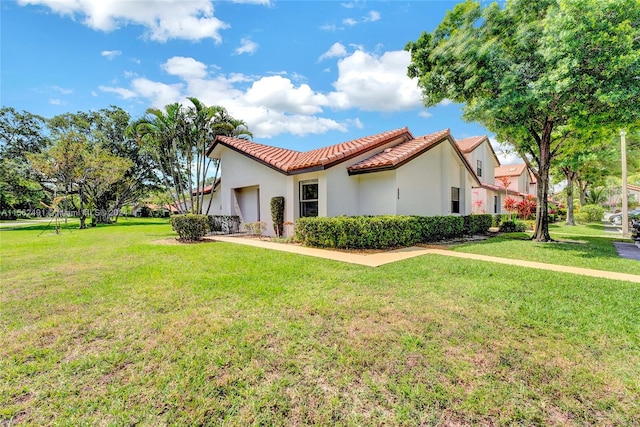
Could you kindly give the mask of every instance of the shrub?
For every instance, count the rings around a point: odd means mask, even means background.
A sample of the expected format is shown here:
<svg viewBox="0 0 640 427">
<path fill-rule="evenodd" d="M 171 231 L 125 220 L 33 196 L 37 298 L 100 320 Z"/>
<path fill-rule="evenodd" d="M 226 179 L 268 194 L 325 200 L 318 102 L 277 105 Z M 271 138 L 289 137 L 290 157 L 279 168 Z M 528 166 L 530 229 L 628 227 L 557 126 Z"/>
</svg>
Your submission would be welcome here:
<svg viewBox="0 0 640 427">
<path fill-rule="evenodd" d="M 284 215 L 284 206 L 285 200 L 283 196 L 272 197 L 270 203 L 272 220 L 273 224 L 274 231 L 277 237 L 281 237 L 283 235 Z"/>
<path fill-rule="evenodd" d="M 590 217 L 588 213 L 584 212 L 579 212 L 574 215 L 574 221 L 579 224 L 587 224 L 593 221 L 590 221 Z"/>
<path fill-rule="evenodd" d="M 483 234 L 487 232 L 491 226 L 493 219 L 492 215 L 488 214 L 472 214 L 474 215 L 464 216 L 463 218 L 464 224 L 463 229 L 463 233 L 466 235 Z"/>
<path fill-rule="evenodd" d="M 589 204 L 591 205 L 585 205 L 581 207 L 579 211 L 579 215 L 584 214 L 583 218 L 586 219 L 586 222 L 599 222 L 603 220 L 604 216 L 604 210 L 601 206 L 597 205 Z"/>
<path fill-rule="evenodd" d="M 524 232 L 526 228 L 525 224 L 523 222 L 519 221 L 504 221 L 500 226 L 499 230 L 502 232 L 510 233 L 511 232 Z"/>
<path fill-rule="evenodd" d="M 323 217 L 314 217 L 300 218 L 295 225 L 295 239 L 308 246 L 339 248 L 364 249 L 379 249 L 403 246 L 409 246 L 421 242 L 428 242 L 462 236 L 464 231 L 464 218 L 460 216 L 436 216 L 432 217 L 412 216 L 389 216 Z M 473 225 L 476 229 L 485 227 L 490 220 L 490 215 L 486 218 L 474 220 Z"/>
<path fill-rule="evenodd" d="M 209 230 L 209 221 L 207 215 L 191 214 L 186 214 L 182 215 L 175 215 L 171 217 L 171 224 L 174 231 L 178 233 L 180 240 L 187 241 L 199 241 L 206 235 Z"/>
</svg>

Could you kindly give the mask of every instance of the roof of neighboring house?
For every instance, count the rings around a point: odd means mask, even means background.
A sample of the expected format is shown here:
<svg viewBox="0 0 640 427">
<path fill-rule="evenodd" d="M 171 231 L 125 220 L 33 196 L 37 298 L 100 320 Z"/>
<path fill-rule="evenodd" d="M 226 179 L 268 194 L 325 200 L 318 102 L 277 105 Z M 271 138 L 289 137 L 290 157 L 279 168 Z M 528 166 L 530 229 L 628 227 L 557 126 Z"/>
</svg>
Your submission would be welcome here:
<svg viewBox="0 0 640 427">
<path fill-rule="evenodd" d="M 219 185 L 221 180 L 219 179 L 221 178 L 216 178 L 215 183 L 216 184 L 205 186 L 204 189 L 203 193 L 206 194 L 210 194 L 215 187 L 216 189 Z M 196 190 L 192 192 L 192 196 L 193 195 L 201 194 L 202 193 L 198 190 Z"/>
<path fill-rule="evenodd" d="M 527 168 L 525 163 L 520 164 L 516 164 L 500 166 L 495 168 L 494 175 L 496 179 L 503 176 L 520 176 Z"/>
<path fill-rule="evenodd" d="M 629 184 L 627 184 L 627 189 L 633 191 L 640 191 L 640 186 Z"/>
<path fill-rule="evenodd" d="M 217 145 L 222 145 L 240 153 L 248 156 L 280 172 L 287 174 L 293 174 L 316 170 L 326 169 L 337 164 L 397 140 L 400 142 L 414 139 L 412 135 L 406 127 L 385 132 L 305 152 L 300 152 L 256 143 L 251 141 L 222 136 L 217 136 L 214 142 L 208 150 L 210 154 Z"/>
<path fill-rule="evenodd" d="M 455 141 L 462 153 L 466 155 L 471 153 L 473 151 L 484 142 L 486 141 L 495 160 L 498 165 L 500 165 L 500 162 L 487 136 L 475 136 L 458 140 Z"/>
<path fill-rule="evenodd" d="M 483 182 L 482 181 L 481 186 L 482 188 L 490 190 L 497 192 L 502 193 L 506 192 L 508 195 L 513 195 L 521 197 L 525 197 L 529 195 L 529 194 L 513 190 L 508 188 L 506 189 L 503 187 Z M 535 195 L 531 195 L 535 197 L 537 196 Z"/>
</svg>

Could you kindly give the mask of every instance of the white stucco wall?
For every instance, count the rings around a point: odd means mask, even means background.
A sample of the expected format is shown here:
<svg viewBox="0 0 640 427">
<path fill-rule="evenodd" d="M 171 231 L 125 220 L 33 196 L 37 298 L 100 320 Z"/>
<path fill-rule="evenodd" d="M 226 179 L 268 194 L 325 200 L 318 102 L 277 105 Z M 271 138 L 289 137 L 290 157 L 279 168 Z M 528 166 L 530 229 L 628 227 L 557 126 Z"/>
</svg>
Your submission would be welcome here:
<svg viewBox="0 0 640 427">
<path fill-rule="evenodd" d="M 357 205 L 357 211 L 356 215 L 391 215 L 396 214 L 397 202 L 396 171 L 392 170 L 352 176 L 351 179 L 358 184 Z"/>
<path fill-rule="evenodd" d="M 259 208 L 260 216 L 258 220 L 265 222 L 267 227 L 266 234 L 270 236 L 274 234 L 270 210 L 270 202 L 272 197 L 285 196 L 285 212 L 290 214 L 291 208 L 286 205 L 291 204 L 291 189 L 287 182 L 288 177 L 241 154 L 219 145 L 213 155 L 221 158 L 221 183 L 218 191 L 219 195 L 218 208 L 214 210 L 214 214 L 227 215 L 236 215 L 237 194 L 248 197 L 257 197 L 256 189 L 250 190 L 245 194 L 244 190 L 238 192 L 234 190 L 249 187 L 259 187 Z M 285 216 L 285 221 L 294 219 Z M 254 219 L 252 214 L 247 220 Z"/>
<path fill-rule="evenodd" d="M 450 211 L 449 200 L 449 187 L 448 183 L 450 180 L 446 171 L 449 161 L 443 160 L 441 156 L 446 155 L 446 147 L 449 142 L 443 142 L 402 166 L 396 169 L 397 185 L 397 193 L 399 190 L 399 199 L 396 194 L 397 214 L 402 215 L 419 215 L 428 216 L 445 214 Z M 447 187 L 447 195 L 442 193 L 443 187 Z"/>
</svg>

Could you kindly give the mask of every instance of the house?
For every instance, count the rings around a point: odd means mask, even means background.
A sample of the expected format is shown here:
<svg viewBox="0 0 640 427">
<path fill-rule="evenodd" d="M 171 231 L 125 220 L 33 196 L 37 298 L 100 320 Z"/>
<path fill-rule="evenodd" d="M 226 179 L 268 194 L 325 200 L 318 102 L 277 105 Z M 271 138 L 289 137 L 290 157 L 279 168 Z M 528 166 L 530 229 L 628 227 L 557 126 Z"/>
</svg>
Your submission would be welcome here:
<svg viewBox="0 0 640 427">
<path fill-rule="evenodd" d="M 472 195 L 473 213 L 489 213 L 494 214 L 503 213 L 504 199 L 508 196 L 520 201 L 532 193 L 535 197 L 535 179 L 524 163 L 519 165 L 510 165 L 502 166 L 487 136 L 475 136 L 456 141 L 460 150 L 465 156 L 480 181 L 480 185 L 472 188 Z M 502 181 L 503 176 L 508 180 L 509 184 L 506 189 Z"/>
<path fill-rule="evenodd" d="M 525 163 L 516 164 L 501 166 L 495 169 L 495 185 L 504 187 L 501 179 L 507 179 L 509 183 L 508 189 L 518 193 L 523 197 L 525 197 L 530 194 L 535 196 L 537 192 L 536 187 L 536 181 L 534 176 Z"/>
<path fill-rule="evenodd" d="M 269 146 L 246 140 L 218 135 L 207 152 L 210 157 L 220 160 L 221 183 L 214 195 L 214 204 L 207 214 L 216 215 L 239 215 L 242 223 L 261 221 L 267 223 L 267 233 L 273 233 L 269 202 L 274 196 L 285 196 L 285 222 L 294 222 L 298 218 L 307 216 L 372 215 L 394 214 L 403 215 L 457 215 L 470 214 L 472 209 L 471 188 L 480 184 L 476 175 L 455 142 L 448 129 L 415 138 L 406 127 L 305 152 Z"/>
<path fill-rule="evenodd" d="M 481 184 L 472 188 L 472 197 L 473 213 L 489 213 L 494 214 L 502 212 L 503 199 L 505 192 L 503 188 L 494 185 L 494 172 L 496 168 L 500 166 L 499 160 L 489 141 L 488 136 L 476 136 L 456 141 L 458 146 L 473 169 Z"/>
</svg>

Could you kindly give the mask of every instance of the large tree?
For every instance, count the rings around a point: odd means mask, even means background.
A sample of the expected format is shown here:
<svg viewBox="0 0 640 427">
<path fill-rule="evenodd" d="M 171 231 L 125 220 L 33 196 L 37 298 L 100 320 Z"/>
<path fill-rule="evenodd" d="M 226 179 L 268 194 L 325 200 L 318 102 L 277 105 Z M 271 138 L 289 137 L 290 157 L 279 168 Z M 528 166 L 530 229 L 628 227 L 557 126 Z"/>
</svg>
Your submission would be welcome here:
<svg viewBox="0 0 640 427">
<path fill-rule="evenodd" d="M 640 35 L 640 3 L 636 0 L 507 0 L 503 8 L 495 2 L 483 9 L 478 2 L 468 0 L 453 7 L 434 31 L 422 33 L 418 40 L 407 44 L 412 60 L 408 70 L 409 77 L 418 77 L 426 106 L 433 106 L 447 98 L 464 105 L 463 116 L 466 120 L 479 122 L 496 134 L 497 139 L 511 144 L 531 168 L 538 181 L 535 241 L 549 241 L 547 210 L 549 175 L 552 160 L 575 128 L 603 126 L 615 129 L 640 121 Z"/>
<path fill-rule="evenodd" d="M 37 153 L 49 146 L 50 142 L 46 130 L 46 122 L 44 118 L 25 111 L 19 112 L 10 107 L 1 107 L 0 113 L 0 218 L 15 218 L 18 210 L 30 211 L 39 207 L 44 195 L 37 176 L 31 169 L 26 159 L 27 153 Z"/>
</svg>

